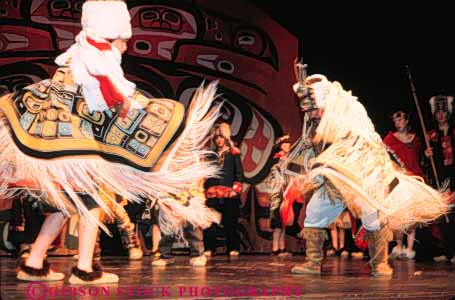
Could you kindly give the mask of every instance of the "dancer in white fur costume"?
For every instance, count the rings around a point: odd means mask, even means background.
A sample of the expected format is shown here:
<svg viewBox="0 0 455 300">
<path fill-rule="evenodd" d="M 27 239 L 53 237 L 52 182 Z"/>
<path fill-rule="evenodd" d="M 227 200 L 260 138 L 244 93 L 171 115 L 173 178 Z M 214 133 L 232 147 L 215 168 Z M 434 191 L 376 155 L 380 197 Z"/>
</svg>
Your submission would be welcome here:
<svg viewBox="0 0 455 300">
<path fill-rule="evenodd" d="M 102 199 L 111 192 L 136 202 L 146 198 L 157 199 L 160 206 L 160 229 L 168 234 L 180 234 L 183 221 L 204 228 L 219 220 L 219 216 L 205 206 L 205 198 L 191 192 L 191 188 L 204 178 L 214 176 L 219 168 L 202 160 L 206 153 L 202 150 L 207 134 L 218 116 L 219 106 L 210 109 L 216 90 L 216 83 L 197 91 L 187 112 L 181 103 L 168 99 L 148 99 L 136 90 L 135 84 L 125 79 L 121 66 L 121 55 L 126 49 L 126 42 L 131 36 L 130 16 L 126 4 L 121 1 L 85 1 L 82 10 L 82 30 L 76 38 L 76 43 L 55 60 L 60 67 L 53 78 L 33 84 L 20 91 L 0 98 L 0 199 L 13 196 L 19 192 L 29 193 L 56 208 L 47 218 L 27 260 L 21 264 L 17 277 L 22 280 L 35 281 L 63 280 L 64 274 L 52 272 L 44 258 L 48 247 L 57 236 L 68 216 L 77 213 L 81 215 L 79 227 L 79 259 L 69 279 L 70 283 L 98 284 L 118 281 L 118 276 L 102 271 L 92 260 L 96 237 L 101 211 L 110 215 L 116 202 Z"/>
<path fill-rule="evenodd" d="M 391 238 L 389 228 L 402 230 L 410 225 L 421 222 L 430 222 L 447 211 L 447 202 L 441 194 L 424 183 L 422 179 L 404 174 L 391 160 L 364 107 L 350 92 L 345 91 L 338 82 L 331 82 L 323 75 L 312 75 L 306 79 L 307 86 L 294 85 L 294 89 L 301 101 L 302 111 L 318 110 L 321 116 L 320 122 L 312 133 L 304 134 L 303 140 L 311 140 L 315 154 L 314 158 L 310 159 L 307 168 L 307 173 L 300 178 L 302 194 L 307 194 L 313 190 L 307 209 L 303 233 L 307 243 L 307 262 L 292 269 L 292 273 L 321 273 L 322 247 L 327 236 L 326 229 L 346 207 L 357 216 L 361 218 L 367 233 L 373 275 L 390 275 L 394 271 L 387 263 L 388 242 Z"/>
</svg>

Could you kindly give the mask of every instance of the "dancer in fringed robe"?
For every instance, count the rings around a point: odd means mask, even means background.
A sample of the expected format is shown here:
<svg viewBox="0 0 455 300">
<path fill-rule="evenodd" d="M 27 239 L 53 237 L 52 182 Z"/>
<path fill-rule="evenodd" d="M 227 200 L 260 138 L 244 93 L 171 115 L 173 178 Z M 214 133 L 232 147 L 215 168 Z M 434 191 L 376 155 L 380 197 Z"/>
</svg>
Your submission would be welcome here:
<svg viewBox="0 0 455 300">
<path fill-rule="evenodd" d="M 311 75 L 306 81 L 309 92 L 296 85 L 294 90 L 302 101 L 302 110 L 306 110 L 305 103 L 312 103 L 308 107 L 315 106 L 321 115 L 321 119 L 315 130 L 314 135 L 307 135 L 316 149 L 315 158 L 308 161 L 308 172 L 301 177 L 301 189 L 303 194 L 313 191 L 307 208 L 303 234 L 307 242 L 307 262 L 292 269 L 292 273 L 321 273 L 322 253 L 322 246 L 327 237 L 326 229 L 346 207 L 354 214 L 362 219 L 368 241 L 373 275 L 390 275 L 393 271 L 387 261 L 388 240 L 392 237 L 388 228 L 402 230 L 417 222 L 430 222 L 447 211 L 447 202 L 443 195 L 424 183 L 422 179 L 402 173 L 392 162 L 363 105 L 349 92 L 344 90 L 339 82 L 329 82 L 326 77 L 321 75 Z"/>
<path fill-rule="evenodd" d="M 129 12 L 124 1 L 86 1 L 82 8 L 82 31 L 77 35 L 75 44 L 55 60 L 60 67 L 53 78 L 32 84 L 20 91 L 0 97 L 0 199 L 13 196 L 19 192 L 27 193 L 51 205 L 53 209 L 44 223 L 27 259 L 20 264 L 17 279 L 31 281 L 46 281 L 63 280 L 64 274 L 52 271 L 45 259 L 46 250 L 58 234 L 69 215 L 76 213 L 81 215 L 79 226 L 79 259 L 71 274 L 70 283 L 98 284 L 119 281 L 115 274 L 104 272 L 92 261 L 98 226 L 105 228 L 99 220 L 102 212 L 112 216 L 117 203 L 112 200 L 103 200 L 110 192 L 132 201 L 141 201 L 145 198 L 157 199 L 160 210 L 160 229 L 169 234 L 181 234 L 183 221 L 204 228 L 219 220 L 219 215 L 206 207 L 204 197 L 191 195 L 187 190 L 203 179 L 216 175 L 218 167 L 201 159 L 208 153 L 202 149 L 207 135 L 218 116 L 219 106 L 211 109 L 216 90 L 216 82 L 198 90 L 186 112 L 181 103 L 168 99 L 148 99 L 137 90 L 135 84 L 125 79 L 121 64 L 121 57 L 127 46 L 126 42 L 132 35 Z"/>
</svg>

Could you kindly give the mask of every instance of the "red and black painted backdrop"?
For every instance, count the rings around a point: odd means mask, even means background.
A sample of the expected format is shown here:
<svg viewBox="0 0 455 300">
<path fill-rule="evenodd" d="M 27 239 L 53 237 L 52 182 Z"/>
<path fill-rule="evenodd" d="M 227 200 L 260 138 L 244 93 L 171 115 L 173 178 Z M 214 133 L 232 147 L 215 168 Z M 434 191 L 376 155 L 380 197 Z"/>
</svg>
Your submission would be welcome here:
<svg viewBox="0 0 455 300">
<path fill-rule="evenodd" d="M 220 80 L 219 91 L 225 101 L 223 118 L 231 124 L 235 140 L 241 146 L 242 158 L 247 183 L 242 196 L 242 236 L 244 249 L 255 251 L 268 250 L 271 236 L 268 227 L 268 197 L 267 190 L 262 182 L 270 170 L 272 142 L 285 131 L 295 137 L 299 134 L 300 120 L 291 87 L 293 80 L 293 61 L 298 51 L 298 40 L 267 15 L 246 1 L 238 0 L 151 1 L 129 0 L 127 4 L 132 18 L 133 36 L 128 43 L 128 50 L 123 59 L 123 65 L 128 78 L 137 84 L 138 88 L 149 96 L 171 98 L 187 103 L 196 87 L 204 80 Z M 80 30 L 82 0 L 2 0 L 0 6 L 0 94 L 11 92 L 38 80 L 50 77 L 56 69 L 54 62 L 55 57 L 70 46 Z"/>
</svg>

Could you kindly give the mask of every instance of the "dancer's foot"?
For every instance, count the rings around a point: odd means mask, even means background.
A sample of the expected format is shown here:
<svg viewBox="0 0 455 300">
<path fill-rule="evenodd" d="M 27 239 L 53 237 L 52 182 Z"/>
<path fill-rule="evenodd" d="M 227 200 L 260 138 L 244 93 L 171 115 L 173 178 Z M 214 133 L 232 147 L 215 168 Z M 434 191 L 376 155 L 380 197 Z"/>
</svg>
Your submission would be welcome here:
<svg viewBox="0 0 455 300">
<path fill-rule="evenodd" d="M 24 260 L 20 265 L 19 270 L 17 274 L 17 279 L 25 281 L 56 281 L 63 280 L 65 276 L 63 273 L 58 273 L 51 270 L 49 263 L 45 260 L 42 268 L 37 268 L 31 267 L 26 265 Z"/>
<path fill-rule="evenodd" d="M 207 257 L 204 255 L 199 255 L 201 256 L 191 258 L 190 261 L 190 265 L 192 265 L 194 267 L 201 267 L 206 265 L 207 261 Z"/>
</svg>

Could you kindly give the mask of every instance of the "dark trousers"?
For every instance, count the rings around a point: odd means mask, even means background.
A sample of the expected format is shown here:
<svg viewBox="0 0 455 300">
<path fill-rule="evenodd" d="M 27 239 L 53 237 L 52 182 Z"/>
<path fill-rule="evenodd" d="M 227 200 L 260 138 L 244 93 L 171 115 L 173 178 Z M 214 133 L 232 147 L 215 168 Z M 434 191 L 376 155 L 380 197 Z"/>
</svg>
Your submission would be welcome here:
<svg viewBox="0 0 455 300">
<path fill-rule="evenodd" d="M 9 235 L 8 240 L 15 245 L 18 246 L 21 244 L 32 244 L 37 237 L 41 229 L 42 224 L 44 223 L 45 217 L 42 212 L 38 207 L 34 206 L 35 201 L 31 197 L 27 196 L 21 201 L 14 201 L 13 206 L 13 215 L 15 219 L 19 219 L 24 218 L 24 231 L 11 231 Z M 13 224 L 16 225 L 21 225 L 19 224 Z"/>
<path fill-rule="evenodd" d="M 438 219 L 436 224 L 416 229 L 416 240 L 419 241 L 414 244 L 416 255 L 416 260 L 421 261 L 426 261 L 424 260 L 432 261 L 433 257 L 437 256 L 444 255 L 450 259 L 455 256 L 455 223 L 453 219 L 454 215 L 451 213 L 447 216 L 451 219 L 447 223 L 444 216 Z M 439 234 L 434 235 L 435 228 Z"/>
<path fill-rule="evenodd" d="M 202 255 L 204 251 L 203 236 L 202 230 L 200 228 L 196 228 L 190 224 L 185 226 L 183 230 L 184 238 L 189 244 L 190 252 L 190 256 L 194 257 Z M 172 246 L 176 239 L 175 235 L 166 235 L 162 234 L 159 244 L 159 251 L 162 259 L 168 259 L 172 258 Z"/>
<path fill-rule="evenodd" d="M 451 217 L 449 223 L 445 222 L 441 222 L 439 225 L 441 235 L 441 239 L 443 244 L 443 254 L 447 256 L 449 258 L 451 258 L 455 256 L 455 222 Z"/>
<path fill-rule="evenodd" d="M 45 202 L 36 199 L 29 195 L 25 195 L 21 201 L 13 201 L 13 214 L 11 224 L 17 226 L 19 226 L 22 221 L 22 216 L 24 221 L 24 231 L 11 231 L 7 239 L 17 247 L 18 247 L 22 244 L 30 244 L 34 243 L 40 232 L 42 225 L 46 218 L 45 213 L 50 213 L 48 214 L 59 212 L 57 208 L 52 206 Z M 94 199 L 85 193 L 78 193 L 79 197 L 89 211 L 90 210 L 98 207 L 98 206 Z"/>
<path fill-rule="evenodd" d="M 238 251 L 240 250 L 240 239 L 238 233 L 238 219 L 240 215 L 240 199 L 222 198 L 212 198 L 207 200 L 207 206 L 216 210 L 222 214 L 221 224 L 224 230 L 224 235 L 226 239 L 226 245 L 228 253 L 233 250 Z M 217 224 L 213 224 L 204 231 L 204 241 L 205 249 L 214 252 L 217 246 L 217 239 L 221 234 L 222 231 Z"/>
</svg>

